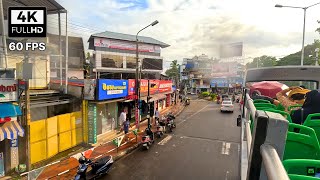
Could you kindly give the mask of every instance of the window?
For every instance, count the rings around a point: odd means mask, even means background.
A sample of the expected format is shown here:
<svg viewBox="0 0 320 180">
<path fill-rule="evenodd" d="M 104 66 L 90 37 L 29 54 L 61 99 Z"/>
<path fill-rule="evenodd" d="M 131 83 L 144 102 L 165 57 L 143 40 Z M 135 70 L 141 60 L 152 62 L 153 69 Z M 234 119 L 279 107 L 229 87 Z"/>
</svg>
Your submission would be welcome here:
<svg viewBox="0 0 320 180">
<path fill-rule="evenodd" d="M 126 62 L 127 64 L 126 68 L 135 69 L 136 67 L 136 58 L 135 57 L 131 57 L 127 56 L 126 58 Z"/>
<path fill-rule="evenodd" d="M 101 65 L 102 67 L 117 68 L 123 68 L 123 56 L 114 55 L 102 54 L 101 55 Z"/>
<path fill-rule="evenodd" d="M 163 59 L 162 61 L 162 59 L 158 59 L 144 58 L 142 64 L 142 69 L 146 69 L 161 70 L 163 69 L 162 64 Z"/>
</svg>

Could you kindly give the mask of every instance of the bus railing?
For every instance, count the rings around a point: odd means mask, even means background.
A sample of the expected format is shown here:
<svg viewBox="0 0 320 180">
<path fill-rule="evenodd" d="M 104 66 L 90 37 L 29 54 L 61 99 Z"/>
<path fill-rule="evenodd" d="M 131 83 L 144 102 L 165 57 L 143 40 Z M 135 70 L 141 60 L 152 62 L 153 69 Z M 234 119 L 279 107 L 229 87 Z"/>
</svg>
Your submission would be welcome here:
<svg viewBox="0 0 320 180">
<path fill-rule="evenodd" d="M 276 113 L 257 111 L 252 100 L 247 92 L 249 91 L 245 89 L 243 98 L 244 102 L 242 109 L 241 123 L 237 123 L 241 126 L 241 156 L 240 160 L 241 166 L 241 180 L 264 179 L 290 180 L 282 164 L 282 158 L 284 150 L 286 136 L 288 128 L 288 121 L 280 116 L 275 115 Z M 251 120 L 254 120 L 253 132 L 251 132 Z"/>
</svg>

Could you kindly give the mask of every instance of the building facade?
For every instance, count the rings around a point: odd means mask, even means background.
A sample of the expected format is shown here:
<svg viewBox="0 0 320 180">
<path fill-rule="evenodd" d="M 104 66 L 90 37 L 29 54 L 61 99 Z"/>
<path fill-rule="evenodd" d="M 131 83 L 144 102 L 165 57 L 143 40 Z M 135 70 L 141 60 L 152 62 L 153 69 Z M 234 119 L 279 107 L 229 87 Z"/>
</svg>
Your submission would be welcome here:
<svg viewBox="0 0 320 180">
<path fill-rule="evenodd" d="M 93 76 L 97 79 L 102 78 L 125 79 L 134 78 L 136 69 L 136 37 L 133 35 L 105 31 L 105 32 L 94 34 L 88 39 L 89 45 L 89 49 L 93 51 L 93 59 L 91 63 Z M 141 66 L 142 78 L 149 78 L 158 79 L 163 69 L 163 59 L 161 56 L 161 48 L 165 48 L 169 46 L 169 45 L 152 38 L 142 36 L 138 36 L 139 45 L 138 47 L 140 64 Z"/>
</svg>

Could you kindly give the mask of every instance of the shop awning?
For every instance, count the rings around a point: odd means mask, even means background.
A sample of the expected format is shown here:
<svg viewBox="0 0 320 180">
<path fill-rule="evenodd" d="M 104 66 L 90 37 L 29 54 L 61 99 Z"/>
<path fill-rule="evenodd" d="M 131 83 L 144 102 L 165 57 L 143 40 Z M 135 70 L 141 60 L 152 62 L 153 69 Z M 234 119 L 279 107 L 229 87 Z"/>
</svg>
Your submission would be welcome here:
<svg viewBox="0 0 320 180">
<path fill-rule="evenodd" d="M 17 105 L 15 105 L 11 103 L 1 103 L 0 106 L 0 118 L 10 117 L 14 117 L 22 115 L 22 113 L 19 106 Z"/>
<path fill-rule="evenodd" d="M 151 97 L 150 102 L 151 102 L 161 99 L 165 99 L 166 97 L 166 95 L 164 94 L 154 94 L 156 95 L 151 95 L 152 99 Z M 142 99 L 140 100 L 147 101 L 147 96 L 144 96 L 140 98 Z"/>
<path fill-rule="evenodd" d="M 24 135 L 24 131 L 20 124 L 15 120 L 16 121 L 10 121 L 3 124 L 0 128 L 0 141 L 4 140 L 5 139 L 17 139 L 19 135 L 20 136 L 23 137 Z"/>
</svg>

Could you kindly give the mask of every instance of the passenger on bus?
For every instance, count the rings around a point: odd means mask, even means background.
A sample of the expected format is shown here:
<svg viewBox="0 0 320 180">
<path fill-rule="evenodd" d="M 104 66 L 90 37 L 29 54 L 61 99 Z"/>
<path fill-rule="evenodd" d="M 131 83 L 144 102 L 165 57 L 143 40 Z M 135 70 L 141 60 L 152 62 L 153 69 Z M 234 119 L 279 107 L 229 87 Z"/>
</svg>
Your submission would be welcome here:
<svg viewBox="0 0 320 180">
<path fill-rule="evenodd" d="M 270 97 L 262 95 L 261 94 L 260 92 L 256 90 L 256 92 L 255 90 L 252 94 L 252 97 L 250 97 L 254 100 L 259 99 L 267 100 L 271 102 L 273 104 L 278 105 L 279 103 L 279 101 Z"/>
<path fill-rule="evenodd" d="M 316 90 L 312 90 L 306 94 L 306 97 L 303 105 L 302 108 L 297 110 L 291 115 L 293 123 L 302 124 L 304 124 L 303 123 L 309 114 L 320 113 L 320 93 Z"/>
<path fill-rule="evenodd" d="M 302 105 L 304 102 L 306 93 L 310 92 L 310 90 L 299 87 L 293 86 L 289 88 L 288 88 L 277 93 L 276 96 L 278 100 L 282 105 L 285 109 L 287 112 L 289 106 L 298 105 Z M 289 92 L 288 97 L 286 94 Z"/>
</svg>

